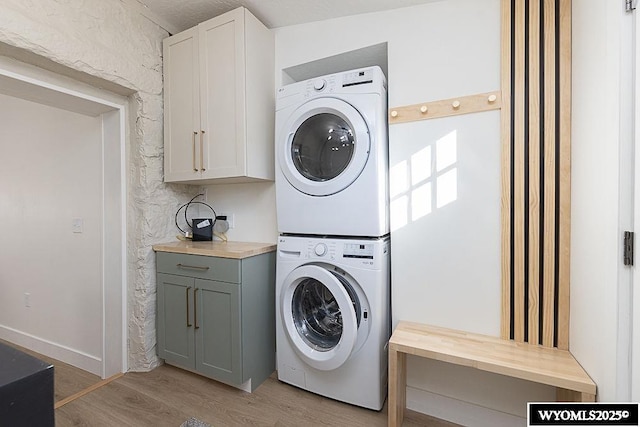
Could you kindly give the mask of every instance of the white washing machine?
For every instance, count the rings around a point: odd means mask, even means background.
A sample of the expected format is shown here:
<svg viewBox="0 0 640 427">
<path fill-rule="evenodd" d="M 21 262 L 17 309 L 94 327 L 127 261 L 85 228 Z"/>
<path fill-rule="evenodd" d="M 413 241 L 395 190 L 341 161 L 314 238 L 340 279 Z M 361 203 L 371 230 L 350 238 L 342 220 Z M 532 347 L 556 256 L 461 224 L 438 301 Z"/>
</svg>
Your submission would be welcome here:
<svg viewBox="0 0 640 427">
<path fill-rule="evenodd" d="M 276 333 L 278 378 L 282 381 L 323 396 L 379 411 L 383 406 L 387 390 L 387 350 L 390 333 L 390 249 L 388 237 L 377 239 L 352 239 L 279 236 L 276 281 Z"/>
<path fill-rule="evenodd" d="M 276 189 L 278 228 L 280 233 L 315 235 L 358 236 L 378 237 L 389 233 L 387 98 L 385 75 L 378 66 L 325 76 L 285 86 L 278 90 L 276 104 Z"/>
</svg>

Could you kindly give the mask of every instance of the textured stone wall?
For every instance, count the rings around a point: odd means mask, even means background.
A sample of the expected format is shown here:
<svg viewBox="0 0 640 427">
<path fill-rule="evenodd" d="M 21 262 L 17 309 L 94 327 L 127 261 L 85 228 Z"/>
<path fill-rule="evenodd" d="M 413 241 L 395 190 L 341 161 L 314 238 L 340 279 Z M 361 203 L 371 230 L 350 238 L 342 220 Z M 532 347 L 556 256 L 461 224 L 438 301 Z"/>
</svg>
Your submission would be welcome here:
<svg viewBox="0 0 640 427">
<path fill-rule="evenodd" d="M 0 7 L 0 42 L 29 51 L 69 68 L 118 85 L 133 93 L 129 98 L 130 106 L 127 177 L 127 228 L 128 303 L 129 362 L 129 370 L 149 370 L 157 365 L 155 319 L 156 286 L 155 281 L 155 258 L 150 245 L 173 238 L 176 232 L 172 217 L 178 207 L 198 191 L 195 187 L 167 185 L 162 182 L 163 160 L 162 39 L 168 35 L 164 30 L 119 0 L 2 0 Z"/>
</svg>

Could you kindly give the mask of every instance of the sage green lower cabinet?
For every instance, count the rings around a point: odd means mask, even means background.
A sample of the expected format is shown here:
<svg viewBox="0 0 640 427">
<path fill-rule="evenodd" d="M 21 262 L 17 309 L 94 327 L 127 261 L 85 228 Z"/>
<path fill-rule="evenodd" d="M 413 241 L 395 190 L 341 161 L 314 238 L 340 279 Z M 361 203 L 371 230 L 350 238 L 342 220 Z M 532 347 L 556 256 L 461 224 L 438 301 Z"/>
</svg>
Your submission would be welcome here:
<svg viewBox="0 0 640 427">
<path fill-rule="evenodd" d="M 240 285 L 196 279 L 198 316 L 200 320 L 195 331 L 196 343 L 196 370 L 210 377 L 237 384 L 242 383 L 242 369 L 241 326 Z"/>
<path fill-rule="evenodd" d="M 194 371 L 208 377 L 238 386 L 251 379 L 251 391 L 255 390 L 275 369 L 275 253 L 271 252 L 239 260 L 206 256 L 160 252 L 156 254 L 157 266 L 157 320 L 158 356 L 168 363 Z"/>
<path fill-rule="evenodd" d="M 158 273 L 157 277 L 158 287 L 157 291 L 158 303 L 158 342 L 159 356 L 167 361 L 184 367 L 195 368 L 195 337 L 190 310 L 193 305 L 194 278 Z"/>
</svg>

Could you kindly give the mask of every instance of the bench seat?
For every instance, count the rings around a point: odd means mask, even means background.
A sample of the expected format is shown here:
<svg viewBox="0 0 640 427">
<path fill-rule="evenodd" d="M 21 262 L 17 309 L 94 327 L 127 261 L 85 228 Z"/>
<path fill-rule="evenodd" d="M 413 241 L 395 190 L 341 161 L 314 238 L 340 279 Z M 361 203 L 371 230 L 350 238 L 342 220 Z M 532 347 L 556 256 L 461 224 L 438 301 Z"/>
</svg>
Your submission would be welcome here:
<svg viewBox="0 0 640 427">
<path fill-rule="evenodd" d="M 401 426 L 406 402 L 406 355 L 408 354 L 472 368 L 557 387 L 557 401 L 576 401 L 595 402 L 596 388 L 595 384 L 569 351 L 552 348 L 450 329 L 408 322 L 400 322 L 394 331 L 389 343 L 389 426 Z"/>
</svg>

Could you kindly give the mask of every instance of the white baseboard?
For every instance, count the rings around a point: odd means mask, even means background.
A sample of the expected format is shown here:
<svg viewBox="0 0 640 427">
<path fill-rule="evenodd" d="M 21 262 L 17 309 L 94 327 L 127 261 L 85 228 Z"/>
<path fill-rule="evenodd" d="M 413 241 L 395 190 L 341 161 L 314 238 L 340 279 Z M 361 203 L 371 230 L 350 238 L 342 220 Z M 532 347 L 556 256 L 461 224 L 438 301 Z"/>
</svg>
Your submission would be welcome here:
<svg viewBox="0 0 640 427">
<path fill-rule="evenodd" d="M 475 427 L 509 427 L 521 425 L 522 426 L 526 425 L 526 419 L 511 414 L 476 405 L 472 403 L 448 397 L 411 387 L 407 387 L 407 392 L 406 399 L 408 409 L 451 422 L 462 425 L 472 425 Z"/>
<path fill-rule="evenodd" d="M 49 341 L 15 329 L 0 324 L 0 338 L 28 349 L 56 359 L 94 374 L 102 377 L 103 362 L 101 358 L 97 357 L 63 345 Z"/>
</svg>

